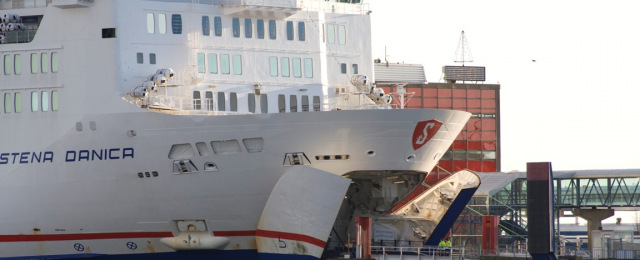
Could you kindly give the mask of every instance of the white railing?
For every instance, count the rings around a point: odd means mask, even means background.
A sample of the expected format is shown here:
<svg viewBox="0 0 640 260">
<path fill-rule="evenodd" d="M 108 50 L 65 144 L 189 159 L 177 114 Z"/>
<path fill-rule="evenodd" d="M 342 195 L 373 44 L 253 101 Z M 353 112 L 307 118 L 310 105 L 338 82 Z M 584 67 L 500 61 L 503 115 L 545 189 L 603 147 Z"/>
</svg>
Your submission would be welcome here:
<svg viewBox="0 0 640 260">
<path fill-rule="evenodd" d="M 380 260 L 391 260 L 400 259 L 407 260 L 411 259 L 420 260 L 437 259 L 444 260 L 463 259 L 464 249 L 457 247 L 448 247 L 426 246 L 419 247 L 375 246 L 371 246 L 371 252 L 372 258 Z"/>
<path fill-rule="evenodd" d="M 45 7 L 53 1 L 51 0 L 1 0 L 0 3 L 0 10 L 20 9 L 25 8 L 43 8 Z"/>
<path fill-rule="evenodd" d="M 297 8 L 297 0 L 219 0 L 213 2 L 221 5 L 232 6 L 264 6 L 268 7 L 289 8 Z"/>
</svg>

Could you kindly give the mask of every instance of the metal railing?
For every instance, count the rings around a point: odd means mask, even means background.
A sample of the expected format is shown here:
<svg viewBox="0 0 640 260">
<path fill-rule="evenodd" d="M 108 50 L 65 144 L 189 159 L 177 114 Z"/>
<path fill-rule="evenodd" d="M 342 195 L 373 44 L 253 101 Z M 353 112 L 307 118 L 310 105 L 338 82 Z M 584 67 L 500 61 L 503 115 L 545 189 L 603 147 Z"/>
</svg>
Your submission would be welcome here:
<svg viewBox="0 0 640 260">
<path fill-rule="evenodd" d="M 454 247 L 422 246 L 416 247 L 414 246 L 372 246 L 371 249 L 372 258 L 381 260 L 402 259 L 415 259 L 419 260 L 424 259 L 463 259 L 464 252 L 464 248 Z"/>
<path fill-rule="evenodd" d="M 23 8 L 43 8 L 45 7 L 53 1 L 51 0 L 3 0 L 1 1 L 0 2 L 0 10 L 20 9 Z"/>
</svg>

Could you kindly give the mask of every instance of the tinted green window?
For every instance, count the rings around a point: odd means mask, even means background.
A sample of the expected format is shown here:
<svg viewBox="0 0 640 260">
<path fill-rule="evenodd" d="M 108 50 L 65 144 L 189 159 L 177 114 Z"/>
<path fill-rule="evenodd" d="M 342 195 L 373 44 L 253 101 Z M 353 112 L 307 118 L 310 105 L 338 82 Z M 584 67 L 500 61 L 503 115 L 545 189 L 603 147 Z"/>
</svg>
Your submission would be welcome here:
<svg viewBox="0 0 640 260">
<path fill-rule="evenodd" d="M 43 112 L 45 112 L 49 111 L 49 92 L 45 91 L 41 92 L 41 108 Z"/>
<path fill-rule="evenodd" d="M 5 113 L 11 113 L 12 111 L 12 94 L 10 93 L 5 93 L 4 96 L 4 109 Z"/>
<path fill-rule="evenodd" d="M 342 63 L 340 64 L 341 68 L 341 72 L 342 74 L 346 74 L 347 72 L 347 68 L 346 63 Z"/>
<path fill-rule="evenodd" d="M 284 77 L 289 77 L 290 75 L 290 66 L 289 59 L 288 57 L 284 57 L 282 58 L 281 59 L 281 75 Z"/>
<path fill-rule="evenodd" d="M 339 25 L 338 28 L 338 40 L 339 44 L 343 45 L 346 44 L 346 30 L 344 25 Z"/>
<path fill-rule="evenodd" d="M 9 54 L 5 55 L 4 56 L 4 74 L 6 75 L 10 75 L 12 70 L 11 71 L 12 66 L 11 55 L 7 55 Z"/>
<path fill-rule="evenodd" d="M 220 62 L 221 70 L 222 74 L 230 74 L 230 62 L 229 55 L 227 54 L 222 54 L 220 57 Z"/>
<path fill-rule="evenodd" d="M 335 42 L 335 25 L 333 24 L 327 24 L 327 31 L 326 35 L 327 39 L 327 43 L 332 44 L 336 43 Z"/>
<path fill-rule="evenodd" d="M 136 54 L 137 62 L 139 64 L 143 64 L 143 53 L 140 52 Z"/>
<path fill-rule="evenodd" d="M 54 111 L 58 111 L 59 107 L 59 102 L 58 91 L 53 90 L 51 96 L 51 100 L 52 110 Z"/>
<path fill-rule="evenodd" d="M 14 98 L 14 108 L 16 113 L 21 113 L 22 111 L 22 97 L 20 92 L 16 92 Z"/>
<path fill-rule="evenodd" d="M 310 58 L 305 58 L 304 61 L 304 65 L 305 77 L 308 78 L 312 78 L 313 76 L 313 60 Z"/>
<path fill-rule="evenodd" d="M 40 65 L 39 62 L 38 57 L 40 56 L 36 53 L 32 53 L 31 56 L 31 73 L 34 74 L 38 73 Z"/>
<path fill-rule="evenodd" d="M 172 14 L 172 28 L 173 34 L 181 34 L 182 32 L 182 22 L 181 15 L 179 14 Z"/>
<path fill-rule="evenodd" d="M 152 13 L 147 13 L 147 30 L 149 34 L 151 34 L 155 33 L 155 21 L 154 14 Z"/>
<path fill-rule="evenodd" d="M 205 54 L 203 53 L 197 53 L 198 71 L 200 73 L 205 73 Z"/>
<path fill-rule="evenodd" d="M 202 31 L 203 35 L 208 36 L 210 35 L 210 25 L 209 16 L 202 16 Z"/>
<path fill-rule="evenodd" d="M 37 91 L 33 91 L 35 92 L 31 92 L 31 108 L 32 112 L 37 112 L 39 109 L 39 101 L 38 103 L 39 96 Z"/>
<path fill-rule="evenodd" d="M 209 56 L 209 72 L 212 74 L 217 74 L 218 72 L 218 67 L 217 54 L 213 53 L 210 53 Z"/>
<path fill-rule="evenodd" d="M 299 58 L 293 58 L 292 60 L 293 72 L 293 76 L 297 78 L 303 77 L 302 76 L 301 59 Z"/>
<path fill-rule="evenodd" d="M 160 34 L 166 34 L 167 29 L 167 25 L 166 16 L 165 14 L 159 14 L 158 17 L 158 27 Z"/>
<path fill-rule="evenodd" d="M 49 53 L 48 53 L 44 52 L 46 53 L 41 53 L 41 72 L 44 73 L 48 73 L 49 67 L 50 66 L 49 61 Z"/>
<path fill-rule="evenodd" d="M 57 73 L 58 71 L 59 66 L 58 63 L 59 58 L 58 57 L 58 53 L 56 52 L 52 52 L 51 55 L 51 72 L 53 73 Z"/>
<path fill-rule="evenodd" d="M 19 54 L 15 54 L 14 57 L 14 71 L 16 75 L 20 75 L 21 73 L 21 67 L 22 69 L 21 60 L 21 55 Z"/>
<path fill-rule="evenodd" d="M 275 77 L 278 76 L 278 58 L 276 57 L 269 57 L 269 61 L 270 75 Z"/>
<path fill-rule="evenodd" d="M 156 64 L 156 54 L 154 53 L 150 53 L 149 56 L 149 63 L 152 64 Z"/>
<path fill-rule="evenodd" d="M 237 54 L 232 56 L 233 62 L 233 70 L 235 75 L 241 75 L 242 73 L 242 60 L 241 55 Z"/>
</svg>

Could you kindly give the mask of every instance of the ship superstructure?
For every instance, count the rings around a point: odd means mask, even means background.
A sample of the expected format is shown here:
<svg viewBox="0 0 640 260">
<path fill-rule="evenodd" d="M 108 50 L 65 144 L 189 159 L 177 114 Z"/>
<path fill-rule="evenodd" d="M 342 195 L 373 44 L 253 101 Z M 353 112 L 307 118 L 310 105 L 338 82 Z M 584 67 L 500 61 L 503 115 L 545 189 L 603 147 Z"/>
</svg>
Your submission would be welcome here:
<svg viewBox="0 0 640 260">
<path fill-rule="evenodd" d="M 366 207 L 380 207 L 383 213 L 394 205 L 393 200 L 406 194 L 432 169 L 470 116 L 461 111 L 392 109 L 390 96 L 370 85 L 372 73 L 369 12 L 360 1 L 270 0 L 14 0 L 0 2 L 1 31 L 0 61 L 0 257 L 19 257 L 40 259 L 102 256 L 128 257 L 152 254 L 155 258 L 274 259 L 319 259 L 351 181 L 402 177 L 408 184 L 383 181 L 383 199 Z"/>
</svg>

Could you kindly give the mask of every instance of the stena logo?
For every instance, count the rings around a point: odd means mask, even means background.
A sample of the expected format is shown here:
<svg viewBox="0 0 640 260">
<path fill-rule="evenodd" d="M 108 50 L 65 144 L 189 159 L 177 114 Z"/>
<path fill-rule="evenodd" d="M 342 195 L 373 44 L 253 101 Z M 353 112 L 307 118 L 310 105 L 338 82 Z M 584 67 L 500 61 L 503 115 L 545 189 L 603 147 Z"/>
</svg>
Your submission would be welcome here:
<svg viewBox="0 0 640 260">
<path fill-rule="evenodd" d="M 424 121 L 418 122 L 414 130 L 412 141 L 414 151 L 417 150 L 427 143 L 438 131 L 442 124 L 442 122 L 435 120 Z"/>
</svg>

